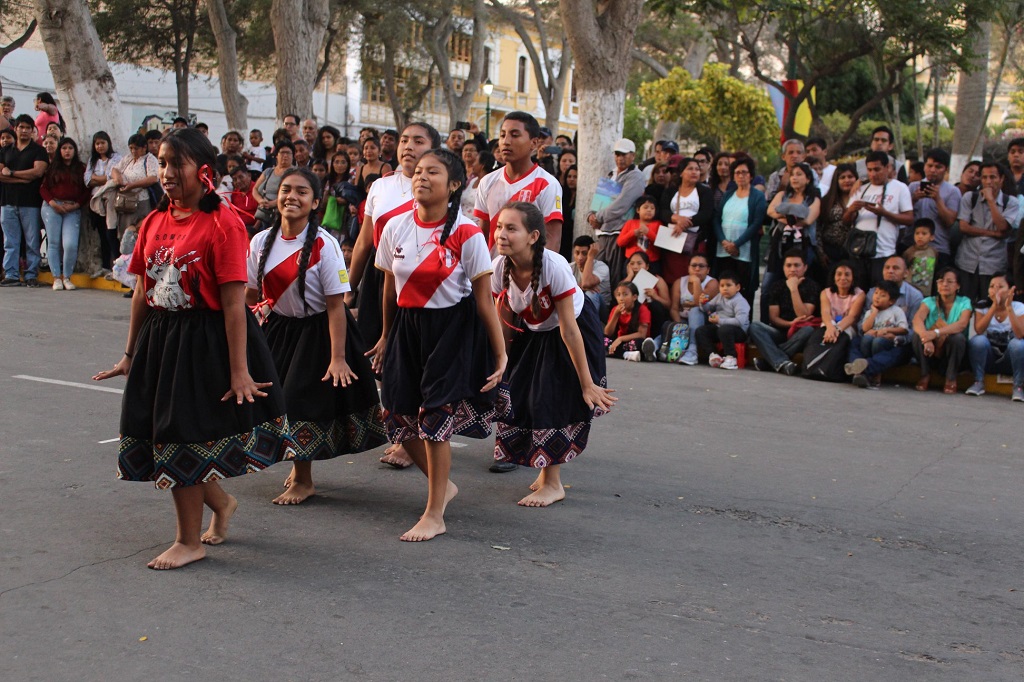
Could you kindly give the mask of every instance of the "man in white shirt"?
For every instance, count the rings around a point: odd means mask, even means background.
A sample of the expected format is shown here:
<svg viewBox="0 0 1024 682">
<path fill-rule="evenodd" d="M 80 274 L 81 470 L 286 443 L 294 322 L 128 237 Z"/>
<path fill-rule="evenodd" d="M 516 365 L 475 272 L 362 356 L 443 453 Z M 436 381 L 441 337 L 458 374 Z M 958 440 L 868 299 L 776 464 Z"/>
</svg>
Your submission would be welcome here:
<svg viewBox="0 0 1024 682">
<path fill-rule="evenodd" d="M 859 257 L 862 270 L 859 285 L 865 290 L 882 278 L 885 260 L 896 253 L 897 244 L 901 228 L 913 224 L 913 204 L 908 187 L 897 180 L 890 180 L 889 155 L 883 151 L 871 151 L 865 159 L 868 178 L 868 183 L 851 196 L 843 217 L 844 222 L 854 223 L 854 230 L 876 234 L 876 243 L 873 253 L 869 251 Z"/>
<path fill-rule="evenodd" d="M 821 197 L 826 196 L 829 190 L 836 167 L 834 164 L 828 162 L 827 157 L 828 150 L 827 143 L 822 137 L 808 137 L 804 143 L 807 157 L 815 157 L 820 159 L 824 164 L 823 170 L 819 173 L 818 184 L 819 193 Z"/>
</svg>

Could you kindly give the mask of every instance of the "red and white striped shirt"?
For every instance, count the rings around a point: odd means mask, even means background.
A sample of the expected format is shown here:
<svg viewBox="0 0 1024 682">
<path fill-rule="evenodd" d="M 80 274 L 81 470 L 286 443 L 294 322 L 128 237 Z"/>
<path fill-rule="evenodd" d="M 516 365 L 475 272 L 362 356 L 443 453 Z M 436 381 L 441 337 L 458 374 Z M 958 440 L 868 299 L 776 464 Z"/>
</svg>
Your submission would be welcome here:
<svg viewBox="0 0 1024 682">
<path fill-rule="evenodd" d="M 562 207 L 562 189 L 556 178 L 536 164 L 531 171 L 514 182 L 510 181 L 507 175 L 507 168 L 484 176 L 479 182 L 474 217 L 489 221 L 487 240 L 489 246 L 493 246 L 495 222 L 502 207 L 510 201 L 521 201 L 535 204 L 544 216 L 545 223 L 563 220 Z"/>
<path fill-rule="evenodd" d="M 578 317 L 582 311 L 585 299 L 582 290 L 578 287 L 570 266 L 562 256 L 545 248 L 543 262 L 538 284 L 538 302 L 542 313 L 538 316 L 534 315 L 531 307 L 534 291 L 532 284 L 521 290 L 511 278 L 506 296 L 507 304 L 512 311 L 520 315 L 528 328 L 534 331 L 547 331 L 559 327 L 559 320 L 554 302 L 571 296 L 573 300 L 574 316 Z M 502 293 L 505 257 L 500 255 L 492 263 L 494 272 L 491 277 L 492 294 L 497 299 Z"/>
<path fill-rule="evenodd" d="M 264 267 L 263 290 L 264 298 L 276 313 L 286 316 L 299 318 L 326 311 L 326 296 L 347 293 L 350 289 L 348 275 L 340 246 L 335 238 L 322 228 L 318 228 L 318 233 L 312 247 L 305 275 L 305 306 L 298 292 L 298 270 L 300 256 L 309 226 L 294 238 L 285 238 L 280 232 L 272 246 Z M 259 261 L 270 230 L 264 230 L 254 236 L 251 241 L 247 263 L 247 288 L 257 289 L 257 273 Z"/>
<path fill-rule="evenodd" d="M 375 181 L 371 186 L 365 203 L 364 214 L 370 215 L 373 225 L 373 242 L 375 248 L 379 248 L 380 238 L 384 228 L 388 221 L 397 216 L 411 211 L 414 206 L 414 200 L 412 194 L 412 180 L 408 178 L 399 170 Z"/>
<path fill-rule="evenodd" d="M 414 210 L 389 220 L 384 229 L 377 252 L 375 264 L 379 269 L 393 273 L 396 282 L 397 302 L 400 307 L 415 308 L 444 308 L 453 306 L 472 293 L 472 281 L 491 273 L 491 262 L 486 243 L 478 226 L 460 213 L 443 247 L 438 243 L 446 220 L 433 223 L 423 223 Z"/>
</svg>

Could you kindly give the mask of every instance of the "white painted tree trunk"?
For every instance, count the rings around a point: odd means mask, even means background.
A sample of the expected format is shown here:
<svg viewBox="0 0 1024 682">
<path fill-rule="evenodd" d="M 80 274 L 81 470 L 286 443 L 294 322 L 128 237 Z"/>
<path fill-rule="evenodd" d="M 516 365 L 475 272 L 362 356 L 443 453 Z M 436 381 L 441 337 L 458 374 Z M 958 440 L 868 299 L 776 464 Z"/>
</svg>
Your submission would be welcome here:
<svg viewBox="0 0 1024 682">
<path fill-rule="evenodd" d="M 963 169 L 974 156 L 980 156 L 985 138 L 980 134 L 986 123 L 984 119 L 988 78 L 988 59 L 992 26 L 990 22 L 983 22 L 975 29 L 972 49 L 979 58 L 975 60 L 973 73 L 960 72 L 957 94 L 956 121 L 952 146 L 950 177 L 954 183 L 958 180 Z"/>
<path fill-rule="evenodd" d="M 625 88 L 618 90 L 578 90 L 579 106 L 578 145 L 579 155 L 584 162 L 579 164 L 574 233 L 574 237 L 594 232 L 587 222 L 591 201 L 599 182 L 614 166 L 613 144 L 622 136 L 625 93 Z"/>
<path fill-rule="evenodd" d="M 223 0 L 207 0 L 208 13 L 217 46 L 219 87 L 229 128 L 240 131 L 246 137 L 248 100 L 239 92 L 239 70 L 236 43 L 237 34 L 230 24 Z"/>
<path fill-rule="evenodd" d="M 325 37 L 330 14 L 328 0 L 273 0 L 270 15 L 273 30 L 277 68 L 275 83 L 277 94 L 277 117 L 280 122 L 288 114 L 296 115 L 301 119 L 311 116 L 313 112 L 313 95 L 318 59 Z"/>
<path fill-rule="evenodd" d="M 104 55 L 86 0 L 33 0 L 33 7 L 56 87 L 62 113 L 68 125 L 68 135 L 75 139 L 83 150 L 88 150 L 92 134 L 100 130 L 106 130 L 114 140 L 115 147 L 123 148 L 127 132 L 115 81 Z"/>
</svg>

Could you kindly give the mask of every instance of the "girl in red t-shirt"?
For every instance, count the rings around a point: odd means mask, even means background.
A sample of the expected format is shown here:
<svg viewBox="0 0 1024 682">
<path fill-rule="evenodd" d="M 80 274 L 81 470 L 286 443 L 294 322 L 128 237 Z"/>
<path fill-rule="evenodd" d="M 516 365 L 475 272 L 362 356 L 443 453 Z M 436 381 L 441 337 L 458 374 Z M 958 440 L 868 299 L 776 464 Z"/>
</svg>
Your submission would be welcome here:
<svg viewBox="0 0 1024 682">
<path fill-rule="evenodd" d="M 129 270 L 139 276 L 133 297 L 126 352 L 112 369 L 93 376 L 95 381 L 126 374 L 117 475 L 124 480 L 151 481 L 160 489 L 171 489 L 177 517 L 176 542 L 147 565 L 155 569 L 176 569 L 205 557 L 205 546 L 223 543 L 237 503 L 216 481 L 265 468 L 294 454 L 283 397 L 269 348 L 245 301 L 247 237 L 240 218 L 222 203 L 212 182 L 217 152 L 202 133 L 193 129 L 178 129 L 166 135 L 159 150 L 160 179 L 166 194 L 155 211 L 142 221 Z M 201 536 L 203 504 L 214 510 L 210 528 Z"/>
<path fill-rule="evenodd" d="M 618 304 L 612 310 L 604 328 L 605 346 L 609 356 L 639 362 L 643 360 L 654 361 L 654 341 L 649 336 L 652 315 L 646 305 L 638 303 L 639 291 L 633 282 L 621 282 L 614 291 L 614 296 Z"/>
</svg>

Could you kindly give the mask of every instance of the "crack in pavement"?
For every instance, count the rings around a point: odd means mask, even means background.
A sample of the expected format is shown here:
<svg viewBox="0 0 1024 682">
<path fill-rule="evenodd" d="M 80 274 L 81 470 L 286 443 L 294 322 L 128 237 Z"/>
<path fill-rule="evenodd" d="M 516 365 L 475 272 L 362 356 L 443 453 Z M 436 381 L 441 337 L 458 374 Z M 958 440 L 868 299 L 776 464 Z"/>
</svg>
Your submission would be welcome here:
<svg viewBox="0 0 1024 682">
<path fill-rule="evenodd" d="M 0 592 L 0 599 L 10 593 L 34 586 L 39 586 L 62 580 L 68 577 L 79 570 L 107 563 L 123 560 L 168 544 L 167 542 L 161 542 L 152 546 L 143 548 L 124 556 L 109 558 L 78 566 L 62 575 L 9 588 Z"/>
</svg>

